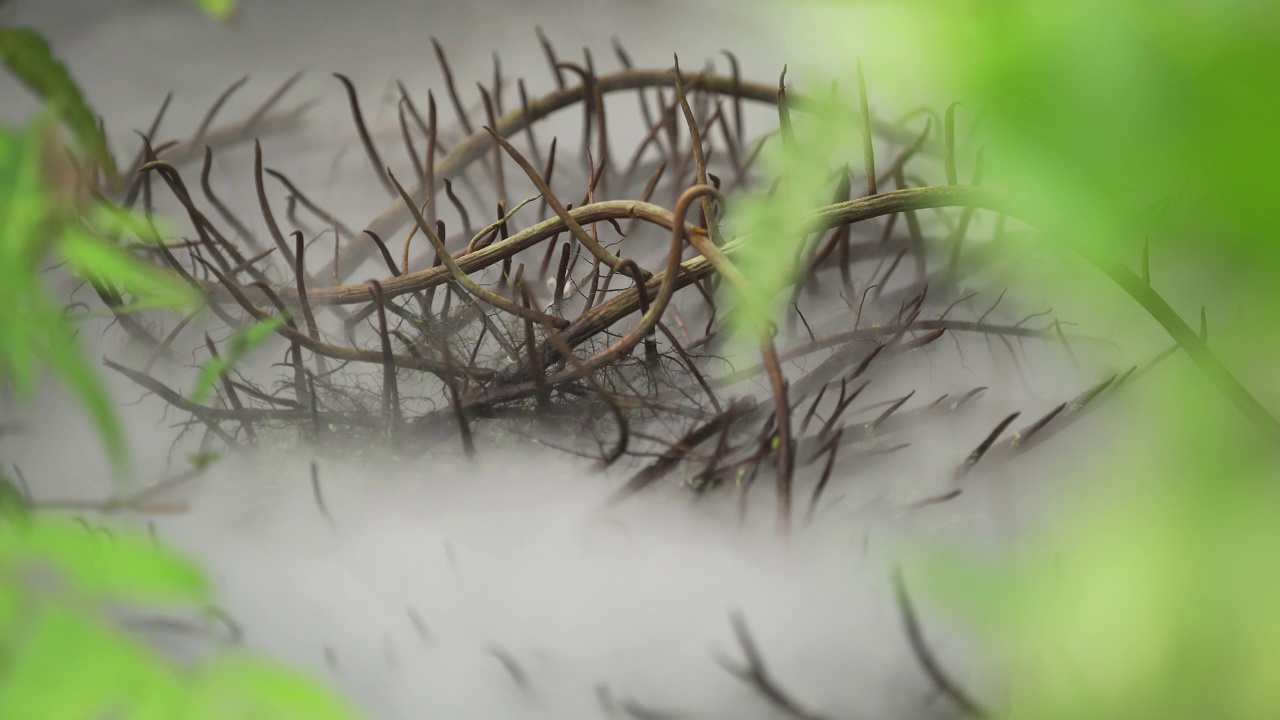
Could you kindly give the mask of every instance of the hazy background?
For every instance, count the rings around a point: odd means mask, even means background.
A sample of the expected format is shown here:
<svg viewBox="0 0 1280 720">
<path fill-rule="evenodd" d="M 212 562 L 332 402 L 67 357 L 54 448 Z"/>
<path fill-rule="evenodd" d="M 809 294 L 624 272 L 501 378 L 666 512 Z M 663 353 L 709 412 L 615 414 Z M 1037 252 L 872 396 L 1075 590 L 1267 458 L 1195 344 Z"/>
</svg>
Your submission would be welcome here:
<svg viewBox="0 0 1280 720">
<path fill-rule="evenodd" d="M 779 718 L 779 712 L 717 665 L 718 655 L 740 662 L 728 613 L 742 610 L 775 676 L 799 698 L 830 716 L 915 717 L 950 714 L 910 657 L 885 578 L 899 541 L 939 534 L 987 546 L 1010 536 L 1027 517 L 1014 512 L 1059 458 L 1102 448 L 1114 440 L 1102 417 L 1055 438 L 1053 451 L 975 479 L 971 493 L 936 509 L 906 514 L 905 505 L 945 489 L 954 465 L 1011 408 L 1032 419 L 1095 382 L 1119 362 L 1114 351 L 1075 369 L 1054 349 L 1028 343 L 1029 377 L 1021 381 L 985 347 L 963 352 L 940 343 L 934 353 L 895 360 L 925 398 L 987 384 L 992 389 L 965 422 L 930 426 L 908 454 L 871 461 L 832 480 L 828 508 L 785 554 L 772 539 L 770 490 L 759 492 L 746 528 L 739 528 L 726 496 L 690 505 L 681 493 L 654 493 L 613 514 L 598 513 L 599 501 L 630 473 L 626 467 L 599 478 L 585 462 L 515 440 L 468 464 L 452 445 L 386 465 L 324 453 L 317 460 L 332 524 L 317 510 L 309 482 L 309 456 L 274 447 L 223 461 L 178 494 L 191 512 L 148 519 L 160 534 L 204 559 L 248 645 L 330 676 L 375 718 L 601 717 L 600 693 L 689 717 Z M 429 2 L 247 1 L 233 24 L 216 24 L 177 0 L 17 0 L 0 11 L 10 23 L 40 28 L 102 115 L 117 154 L 127 158 L 167 92 L 175 92 L 161 135 L 184 137 L 223 89 L 245 74 L 251 81 L 223 109 L 223 119 L 242 115 L 296 70 L 308 73 L 289 97 L 320 100 L 296 130 L 262 138 L 270 163 L 285 170 L 321 202 L 358 227 L 387 204 L 355 141 L 344 94 L 329 73 L 341 70 L 359 87 L 366 115 L 379 137 L 395 133 L 395 79 L 419 95 L 436 90 L 442 123 L 453 119 L 428 39 L 436 37 L 447 50 L 465 103 L 478 101 L 473 81 L 490 82 L 495 50 L 507 76 L 524 75 L 534 96 L 554 87 L 533 30 L 540 24 L 564 59 L 580 60 L 580 46 L 590 46 L 601 71 L 616 68 L 610 38 L 622 39 L 638 66 L 668 67 L 675 52 L 692 68 L 732 48 L 749 78 L 773 82 L 784 64 L 814 64 L 830 42 L 849 43 L 875 28 L 872 10 L 803 34 L 787 23 L 801 5 L 646 0 Z M 40 498 L 105 497 L 112 487 L 96 439 L 69 400 L 50 390 L 35 405 L 16 408 L 27 432 L 0 440 L 5 459 L 20 466 Z M 111 376 L 144 485 L 181 473 L 190 441 L 171 451 L 179 418 L 136 388 Z M 248 202 L 251 184 L 244 147 L 220 155 L 213 176 L 234 203 Z M 94 352 L 138 366 L 140 354 L 111 332 L 90 326 L 84 335 Z M 0 77 L 0 115 L 16 123 L 36 109 L 27 92 Z M 961 683 L 981 683 L 941 631 L 930 631 Z M 611 133 L 639 127 L 638 112 L 612 112 Z M 576 145 L 579 114 L 570 110 L 553 121 Z M 192 373 L 161 369 L 161 375 L 183 387 Z M 769 129 L 767 111 L 754 113 L 752 130 Z M 609 107 L 634 107 L 634 98 L 618 96 Z"/>
</svg>

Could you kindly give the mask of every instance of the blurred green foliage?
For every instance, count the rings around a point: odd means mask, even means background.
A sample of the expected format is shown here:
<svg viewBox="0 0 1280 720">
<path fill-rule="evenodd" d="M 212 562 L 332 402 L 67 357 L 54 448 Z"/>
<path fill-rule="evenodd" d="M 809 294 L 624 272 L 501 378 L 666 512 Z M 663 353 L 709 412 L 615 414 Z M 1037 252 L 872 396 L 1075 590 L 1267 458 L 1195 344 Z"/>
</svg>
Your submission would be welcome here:
<svg viewBox="0 0 1280 720">
<path fill-rule="evenodd" d="M 130 530 L 98 528 L 34 512 L 22 490 L 0 473 L 0 718 L 31 720 L 85 720 L 108 717 L 124 720 L 278 720 L 350 720 L 359 716 L 335 694 L 298 673 L 240 653 L 223 653 L 206 662 L 182 667 L 123 626 L 121 610 L 200 612 L 210 606 L 211 591 L 202 571 L 189 560 Z M 118 479 L 127 479 L 127 449 L 110 396 L 76 340 L 78 318 L 66 310 L 44 278 L 43 265 L 62 260 L 73 273 L 128 300 L 115 313 L 155 308 L 196 309 L 203 303 L 203 294 L 172 275 L 143 263 L 113 241 L 125 230 L 146 242 L 160 242 L 150 218 L 137 218 L 84 190 L 95 164 L 114 180 L 115 170 L 98 124 L 71 77 L 39 35 L 27 29 L 0 29 L 0 59 L 46 103 L 46 112 L 22 128 L 0 127 L 0 381 L 25 396 L 33 391 L 42 371 L 49 370 L 77 396 L 101 435 Z M 259 322 L 238 335 L 227 358 L 204 369 L 198 393 L 272 331 L 273 324 Z M 71 131 L 81 152 L 65 149 L 49 116 L 59 117 Z M 231 3 L 196 2 L 212 13 L 230 13 Z"/>
<path fill-rule="evenodd" d="M 236 0 L 188 0 L 195 6 L 210 16 L 218 19 L 225 20 L 233 17 L 236 11 Z"/>
<path fill-rule="evenodd" d="M 128 631 L 114 614 L 122 606 L 191 614 L 209 606 L 210 588 L 198 566 L 133 531 L 96 529 L 67 520 L 28 515 L 22 508 L 7 504 L 0 519 L 0 717 L 33 720 L 86 720 L 105 716 L 122 720 L 261 720 L 350 720 L 357 717 L 340 699 L 299 674 L 239 653 L 225 653 L 194 667 L 180 667 Z"/>
<path fill-rule="evenodd" d="M 1139 0 L 914 0 L 895 4 L 846 2 L 869 9 L 879 24 L 854 51 L 876 68 L 874 95 L 890 104 L 914 103 L 924 87 L 939 106 L 963 100 L 963 139 L 985 147 L 985 184 L 1028 206 L 1049 208 L 1067 220 L 1056 235 L 1084 255 L 1141 269 L 1144 244 L 1149 241 L 1153 265 L 1173 270 L 1167 278 L 1153 272 L 1150 286 L 1184 310 L 1205 302 L 1216 319 L 1210 344 L 1271 409 L 1280 401 L 1280 281 L 1280 219 L 1271 202 L 1280 181 L 1280 147 L 1274 127 L 1280 108 L 1274 73 L 1280 66 L 1280 4 L 1248 0 L 1143 2 Z M 1065 517 L 1053 518 L 1018 558 L 1002 564 L 939 548 L 928 552 L 927 584 L 937 597 L 977 628 L 1001 661 L 1009 692 L 997 715 L 1013 719 L 1270 718 L 1280 716 L 1280 565 L 1280 495 L 1276 434 L 1257 434 L 1194 372 L 1182 366 L 1143 382 L 1159 386 L 1114 413 L 1129 435 L 1110 452 L 1062 471 L 1074 480 Z M 791 5 L 800 27 L 831 26 L 832 2 Z M 1115 298 L 1098 295 L 1092 306 L 1100 319 L 1116 311 Z M 1065 288 L 1079 269 L 1062 267 Z"/>
<path fill-rule="evenodd" d="M 65 175 L 69 170 L 59 152 L 51 126 L 39 118 L 23 129 L 0 128 L 0 308 L 0 379 L 25 395 L 34 390 L 39 371 L 47 367 L 78 397 L 99 430 L 118 476 L 125 475 L 127 462 L 124 441 L 110 397 L 76 341 L 74 320 L 62 307 L 41 276 L 41 265 L 52 255 L 70 263 L 73 270 L 96 281 L 107 274 L 149 306 L 194 307 L 200 297 L 177 280 L 150 269 L 103 237 L 93 221 L 97 203 L 82 210 L 74 202 L 76 180 Z"/>
<path fill-rule="evenodd" d="M 783 181 L 766 191 L 742 192 L 733 197 L 724 221 L 740 233 L 751 232 L 759 241 L 746 244 L 733 258 L 752 291 L 736 298 L 740 304 L 733 317 L 736 329 L 752 332 L 743 336 L 754 339 L 756 329 L 768 327 L 776 313 L 780 295 L 794 284 L 798 257 L 793 250 L 788 256 L 786 248 L 794 247 L 794 240 L 814 231 L 805 222 L 812 211 L 831 200 L 821 197 L 839 166 L 832 164 L 836 158 L 849 158 L 858 146 L 858 131 L 862 118 L 837 95 L 811 97 L 803 112 L 789 113 L 789 132 L 772 138 L 761 151 L 760 165 L 772 177 L 780 177 Z"/>
<path fill-rule="evenodd" d="M 1133 454 L 1121 458 L 1107 454 L 1058 473 L 1067 482 L 1095 477 L 1103 482 L 1081 484 L 1087 491 L 1061 499 L 1063 517 L 1051 519 L 1026 548 L 1009 562 L 979 561 L 958 552 L 931 550 L 922 576 L 930 593 L 997 650 L 1008 686 L 1008 702 L 1000 717 L 1045 720 L 1160 718 L 1274 718 L 1280 708 L 1280 612 L 1280 576 L 1274 561 L 1280 554 L 1280 491 L 1274 447 L 1252 433 L 1208 432 L 1205 428 L 1238 426 L 1233 410 L 1203 387 L 1182 387 L 1178 415 Z"/>
<path fill-rule="evenodd" d="M 116 169 L 95 115 L 88 106 L 65 67 L 54 57 L 46 41 L 35 31 L 24 28 L 0 28 L 0 57 L 11 73 L 36 93 L 51 111 L 64 120 L 88 156 L 112 178 L 116 176 Z"/>
<path fill-rule="evenodd" d="M 1215 330 L 1216 350 L 1272 408 L 1280 402 L 1280 384 L 1268 359 L 1280 352 L 1280 334 L 1272 330 L 1280 300 L 1280 216 L 1272 208 L 1274 190 L 1280 185 L 1280 144 L 1275 141 L 1274 119 L 1280 116 L 1280 94 L 1275 89 L 1275 68 L 1280 67 L 1280 4 L 1250 0 L 1175 0 L 1154 4 L 1139 1 L 923 0 L 893 5 L 899 11 L 885 17 L 886 27 L 860 52 L 877 54 L 883 80 L 877 87 L 886 98 L 926 85 L 939 102 L 962 99 L 976 130 L 973 141 L 986 145 L 987 184 L 1037 206 L 1052 207 L 1072 218 L 1070 241 L 1079 249 L 1110 255 L 1136 268 L 1148 241 L 1153 264 L 1172 269 L 1174 277 L 1153 276 L 1152 284 L 1185 312 L 1194 312 L 1206 287 L 1216 287 L 1231 304 L 1213 315 L 1231 322 Z"/>
</svg>

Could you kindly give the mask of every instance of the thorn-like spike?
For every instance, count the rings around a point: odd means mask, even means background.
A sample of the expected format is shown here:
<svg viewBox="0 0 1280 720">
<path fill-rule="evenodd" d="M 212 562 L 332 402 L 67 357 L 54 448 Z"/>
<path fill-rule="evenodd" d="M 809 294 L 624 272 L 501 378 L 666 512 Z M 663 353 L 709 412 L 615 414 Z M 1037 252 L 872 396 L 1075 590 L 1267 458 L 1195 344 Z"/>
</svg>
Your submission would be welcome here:
<svg viewBox="0 0 1280 720">
<path fill-rule="evenodd" d="M 1010 448 L 1017 448 L 1023 445 L 1027 442 L 1067 408 L 1068 403 L 1063 402 L 1040 418 L 1034 423 L 1023 430 L 1015 432 L 1012 440 L 1010 444 Z"/>
<path fill-rule="evenodd" d="M 967 457 L 962 465 L 957 470 L 956 476 L 957 480 L 961 477 L 980 460 L 1009 425 L 1020 416 L 1021 412 L 1013 412 L 1001 421 L 972 453 Z"/>
<path fill-rule="evenodd" d="M 558 65 L 558 59 L 550 40 L 546 35 L 541 26 L 535 26 L 535 32 L 548 63 L 551 68 L 556 81 L 557 87 L 562 90 L 565 88 L 565 82 Z"/>
<path fill-rule="evenodd" d="M 472 134 L 474 129 L 463 107 L 458 95 L 453 75 L 442 47 L 434 37 L 430 40 L 444 76 L 447 90 L 461 125 L 467 134 Z"/>
<path fill-rule="evenodd" d="M 346 92 L 353 117 L 360 140 L 368 158 L 381 182 L 390 194 L 395 195 L 394 188 L 382 172 L 382 168 L 387 167 L 377 151 L 364 120 L 359 104 L 356 89 L 348 77 L 340 73 L 333 73 L 333 76 L 341 82 Z"/>
</svg>

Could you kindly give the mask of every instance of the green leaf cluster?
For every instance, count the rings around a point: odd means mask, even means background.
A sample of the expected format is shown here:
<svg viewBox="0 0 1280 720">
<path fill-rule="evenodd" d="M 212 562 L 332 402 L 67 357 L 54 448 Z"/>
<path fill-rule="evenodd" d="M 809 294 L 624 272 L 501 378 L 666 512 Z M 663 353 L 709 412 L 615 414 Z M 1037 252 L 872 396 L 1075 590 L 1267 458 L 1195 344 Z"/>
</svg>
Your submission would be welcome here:
<svg viewBox="0 0 1280 720">
<path fill-rule="evenodd" d="M 193 5 L 211 17 L 222 20 L 226 20 L 233 17 L 237 8 L 236 0 L 189 0 Z"/>
<path fill-rule="evenodd" d="M 33 30 L 22 28 L 0 29 L 0 59 L 16 77 L 30 88 L 66 123 L 88 156 L 112 178 L 116 177 L 116 169 L 95 115 L 85 101 L 78 87 L 63 64 L 54 56 L 45 39 Z"/>
<path fill-rule="evenodd" d="M 1103 474 L 1107 485 L 1063 501 L 1070 510 L 1054 529 L 1038 533 L 1031 546 L 1012 563 L 998 564 L 951 552 L 928 551 L 925 576 L 931 595 L 970 625 L 1001 655 L 1010 694 L 1002 718 L 1048 720 L 1155 718 L 1271 718 L 1280 713 L 1280 613 L 1280 575 L 1273 562 L 1280 554 L 1280 486 L 1275 485 L 1275 449 L 1247 432 L 1241 436 L 1205 432 L 1201 421 L 1231 427 L 1240 421 L 1207 388 L 1183 397 L 1179 413 L 1193 413 L 1160 434 L 1162 453 L 1122 459 L 1102 458 L 1075 470 Z"/>
<path fill-rule="evenodd" d="M 126 720 L 253 720 L 282 718 L 344 720 L 359 717 L 339 697 L 298 673 L 244 654 L 223 654 L 200 666 L 180 667 L 122 627 L 118 613 L 123 608 L 195 612 L 208 607 L 212 597 L 206 577 L 188 560 L 129 530 L 100 530 L 64 519 L 33 514 L 26 498 L 9 479 L 0 476 L 0 717 L 39 720 L 81 720 L 104 717 Z M 95 117 L 72 80 L 41 37 L 30 30 L 0 30 L 0 60 L 47 103 L 47 113 L 22 128 L 0 127 L 0 382 L 28 395 L 46 368 L 73 391 L 100 432 L 119 477 L 126 476 L 126 449 L 110 398 L 76 340 L 77 318 L 63 308 L 42 276 L 45 263 L 62 262 L 111 300 L 116 314 L 154 308 L 197 309 L 203 302 L 202 294 L 188 284 L 139 260 L 115 242 L 125 231 L 149 243 L 161 241 L 151 219 L 136 217 L 99 199 L 94 166 L 114 180 L 116 170 Z M 202 374 L 203 390 L 279 324 L 256 323 L 234 339 L 229 356 Z M 70 129 L 84 157 L 73 172 L 49 115 L 57 116 Z M 231 1 L 193 0 L 208 13 L 225 17 L 235 9 Z"/>
<path fill-rule="evenodd" d="M 735 254 L 734 260 L 752 292 L 735 295 L 738 307 L 733 318 L 738 329 L 749 330 L 753 338 L 760 328 L 767 328 L 774 317 L 779 295 L 796 281 L 800 250 L 813 229 L 805 223 L 813 210 L 829 201 L 821 196 L 834 176 L 859 145 L 861 118 L 846 98 L 834 94 L 809 98 L 802 113 L 789 114 L 789 132 L 771 139 L 761 152 L 760 164 L 770 176 L 783 178 L 780 183 L 767 191 L 744 192 L 733 196 L 724 221 L 739 234 L 750 234 L 752 239 Z"/>
<path fill-rule="evenodd" d="M 986 184 L 1027 206 L 1051 208 L 1067 220 L 1059 238 L 1087 256 L 1125 265 L 1180 309 L 1210 301 L 1210 317 L 1229 317 L 1210 335 L 1211 345 L 1273 415 L 1280 402 L 1275 360 L 1280 350 L 1280 218 L 1271 199 L 1280 184 L 1280 148 L 1273 129 L 1280 110 L 1274 70 L 1280 66 L 1280 5 L 1249 0 L 1143 2 L 1139 0 L 914 0 L 895 4 L 849 2 L 873 9 L 880 24 L 855 51 L 876 68 L 878 97 L 912 102 L 925 86 L 939 105 L 961 99 L 972 113 L 961 137 L 985 146 Z M 1010 691 L 1000 717 L 1054 719 L 1280 717 L 1280 613 L 1280 513 L 1276 433 L 1260 435 L 1185 365 L 1142 382 L 1159 385 L 1115 422 L 1128 431 L 1125 442 L 1069 469 L 1075 482 L 1067 510 L 1032 541 L 1033 549 L 1010 563 L 982 562 L 967 555 L 932 549 L 926 575 L 937 600 L 974 625 L 1000 658 Z M 795 16 L 806 26 L 828 23 L 823 4 L 806 4 Z M 1093 311 L 1105 319 L 1128 299 L 1118 295 L 1093 297 Z M 1148 273 L 1143 248 L 1149 242 L 1151 265 L 1170 271 Z M 1063 268 L 1061 286 L 1070 287 L 1076 268 Z"/>
<path fill-rule="evenodd" d="M 78 397 L 101 434 L 118 473 L 123 473 L 126 464 L 123 439 L 109 396 L 77 342 L 74 318 L 64 311 L 41 277 L 42 263 L 51 257 L 67 262 L 75 273 L 100 286 L 108 282 L 114 293 L 126 293 L 137 301 L 120 309 L 126 311 L 148 307 L 196 308 L 203 301 L 200 294 L 171 275 L 159 272 L 112 243 L 105 234 L 105 223 L 119 221 L 122 213 L 97 202 L 80 209 L 74 201 L 75 185 L 68 186 L 67 173 L 48 122 L 38 119 L 22 130 L 0 129 L 0 308 L 0 378 L 23 394 L 33 390 L 40 371 L 47 368 Z"/>
<path fill-rule="evenodd" d="M 1137 268 L 1148 243 L 1152 266 L 1172 272 L 1151 277 L 1156 289 L 1194 312 L 1206 287 L 1226 288 L 1232 323 L 1215 333 L 1218 353 L 1243 373 L 1247 385 L 1273 408 L 1280 404 L 1280 386 L 1271 370 L 1280 347 L 1274 312 L 1280 305 L 1280 215 L 1273 211 L 1273 195 L 1280 182 L 1280 143 L 1275 142 L 1274 118 L 1280 116 L 1280 93 L 1275 92 L 1275 68 L 1279 66 L 1280 4 L 1250 0 L 1174 0 L 1156 5 L 1137 0 L 1061 2 L 1029 0 L 924 0 L 898 4 L 866 52 L 876 53 L 883 76 L 879 89 L 890 98 L 926 84 L 941 102 L 962 98 L 970 110 L 975 140 L 985 144 L 988 184 L 1033 205 L 1053 208 L 1072 220 L 1069 242 L 1078 249 L 1110 257 Z"/>
<path fill-rule="evenodd" d="M 82 720 L 101 716 L 124 720 L 170 720 L 174 718 L 217 720 L 301 719 L 352 720 L 358 716 L 340 699 L 299 674 L 242 654 L 223 655 L 202 666 L 181 668 L 123 628 L 113 611 L 125 605 L 191 613 L 208 606 L 211 596 L 208 582 L 195 564 L 138 534 L 117 529 L 107 533 L 68 520 L 31 515 L 9 508 L 0 520 L 0 717 L 36 720 Z"/>
</svg>

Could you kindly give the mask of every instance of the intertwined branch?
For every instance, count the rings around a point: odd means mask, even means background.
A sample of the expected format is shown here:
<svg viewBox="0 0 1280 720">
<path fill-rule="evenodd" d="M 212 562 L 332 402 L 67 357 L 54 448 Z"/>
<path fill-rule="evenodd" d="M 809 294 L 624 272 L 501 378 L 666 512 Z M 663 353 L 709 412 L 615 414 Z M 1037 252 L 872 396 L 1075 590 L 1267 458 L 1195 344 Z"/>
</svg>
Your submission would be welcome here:
<svg viewBox="0 0 1280 720">
<path fill-rule="evenodd" d="M 816 514 L 844 447 L 843 462 L 903 448 L 891 432 L 963 412 L 983 388 L 963 389 L 929 402 L 903 391 L 884 403 L 855 406 L 865 388 L 887 386 L 886 359 L 920 351 L 945 336 L 977 336 L 1011 345 L 1028 338 L 1067 342 L 1060 326 L 986 321 L 990 313 L 958 319 L 974 295 L 959 296 L 961 276 L 1001 243 L 965 241 L 977 210 L 996 214 L 1054 239 L 1075 227 L 1058 213 L 1021 206 L 1004 194 L 956 180 L 953 113 L 946 113 L 939 142 L 928 124 L 922 132 L 872 119 L 859 75 L 864 162 L 830 167 L 831 201 L 801 217 L 799 237 L 772 238 L 726 224 L 736 200 L 720 184 L 777 188 L 757 162 L 767 142 L 795 143 L 791 117 L 813 104 L 787 88 L 727 75 L 630 68 L 606 75 L 552 59 L 558 89 L 534 99 L 519 80 L 519 106 L 502 114 L 503 80 L 481 89 L 484 122 L 463 106 L 443 52 L 437 45 L 450 99 L 465 135 L 447 149 L 433 94 L 428 93 L 425 117 L 401 84 L 399 135 L 411 171 L 391 170 L 363 116 L 356 87 L 339 75 L 370 168 L 389 193 L 389 205 L 357 233 L 267 163 L 262 145 L 255 140 L 252 176 L 265 237 L 257 237 L 215 193 L 208 174 L 214 149 L 262 134 L 301 111 L 269 115 L 292 80 L 245 120 L 220 128 L 211 124 L 225 93 L 188 141 L 156 142 L 156 127 L 146 134 L 122 203 L 151 199 L 151 178 L 160 177 L 196 236 L 160 246 L 138 243 L 135 252 L 205 291 L 215 323 L 201 347 L 213 358 L 228 332 L 274 319 L 287 373 L 274 385 L 225 370 L 212 405 L 200 405 L 142 372 L 110 364 L 191 416 L 225 444 L 252 443 L 266 430 L 298 427 L 314 440 L 339 430 L 404 436 L 454 432 L 467 453 L 482 452 L 477 434 L 484 423 L 532 418 L 569 423 L 598 444 L 596 455 L 607 465 L 625 456 L 655 458 L 610 498 L 616 504 L 684 465 L 701 467 L 687 483 L 698 492 L 731 484 L 743 502 L 762 465 L 774 466 L 779 532 L 790 534 L 797 482 L 811 482 L 807 519 Z M 733 368 L 716 356 L 738 313 L 722 303 L 754 292 L 738 261 L 757 243 L 775 243 L 781 262 L 795 262 L 784 322 L 749 327 L 760 350 L 759 365 Z M 1139 302 L 1255 423 L 1275 430 L 1275 422 L 1144 279 L 1098 251 L 1083 250 L 1087 258 Z M 960 495 L 972 466 L 1028 450 L 1137 375 L 1131 371 L 1060 407 L 1001 442 L 1017 416 L 974 434 L 975 450 L 956 464 L 955 485 L 917 507 Z M 555 175 L 558 141 L 540 144 L 533 129 L 542 118 L 575 106 L 582 108 L 585 186 Z M 605 96 L 634 91 L 648 128 L 622 168 L 611 153 Z M 138 337 L 151 337 L 153 363 L 196 324 L 190 315 L 158 338 L 126 312 L 122 294 L 103 285 L 98 291 Z M 779 129 L 747 148 L 743 103 L 766 103 L 777 109 Z M 948 184 L 910 188 L 905 168 L 941 153 Z M 811 295 L 845 298 L 816 333 L 800 305 Z M 183 161 L 203 154 L 200 203 L 182 178 Z M 274 214 L 272 177 L 286 190 L 289 208 L 284 219 Z M 308 238 L 299 207 L 330 229 Z M 589 444 L 542 438 L 573 452 L 590 453 Z M 877 173 L 876 146 L 896 153 Z M 453 187 L 467 187 L 481 200 L 466 204 Z M 357 283 L 347 279 L 372 265 L 375 278 Z M 748 383 L 760 378 L 768 388 L 759 399 Z M 527 186 L 533 194 L 515 203 L 513 191 Z M 472 217 L 493 218 L 476 231 Z M 838 270 L 834 287 L 821 278 Z"/>
</svg>

